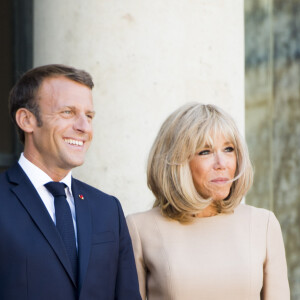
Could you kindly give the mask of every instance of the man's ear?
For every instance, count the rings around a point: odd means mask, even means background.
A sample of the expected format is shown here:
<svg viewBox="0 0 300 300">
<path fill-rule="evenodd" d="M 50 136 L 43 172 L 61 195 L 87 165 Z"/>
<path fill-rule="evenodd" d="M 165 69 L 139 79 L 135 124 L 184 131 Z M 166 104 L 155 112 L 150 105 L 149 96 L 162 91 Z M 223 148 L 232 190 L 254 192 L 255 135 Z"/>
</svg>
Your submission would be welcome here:
<svg viewBox="0 0 300 300">
<path fill-rule="evenodd" d="M 16 113 L 15 118 L 18 125 L 24 132 L 29 133 L 33 132 L 34 128 L 35 126 L 36 128 L 36 118 L 33 114 L 32 112 L 25 108 L 19 108 Z"/>
</svg>

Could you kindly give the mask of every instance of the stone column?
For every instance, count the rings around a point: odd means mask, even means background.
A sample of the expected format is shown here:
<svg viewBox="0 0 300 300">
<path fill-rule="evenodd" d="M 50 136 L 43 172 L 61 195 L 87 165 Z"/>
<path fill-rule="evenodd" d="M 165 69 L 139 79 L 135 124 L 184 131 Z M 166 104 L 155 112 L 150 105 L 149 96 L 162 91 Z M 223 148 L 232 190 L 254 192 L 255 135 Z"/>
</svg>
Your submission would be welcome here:
<svg viewBox="0 0 300 300">
<path fill-rule="evenodd" d="M 217 104 L 232 114 L 243 132 L 244 125 L 244 13 L 242 0 L 212 0 L 191 1 L 155 0 L 151 1 L 135 0 L 110 1 L 98 0 L 81 1 L 77 0 L 34 1 L 34 66 L 50 63 L 62 63 L 85 69 L 91 73 L 95 81 L 94 102 L 96 111 L 94 140 L 85 164 L 73 172 L 75 176 L 119 198 L 126 214 L 151 208 L 153 197 L 146 185 L 146 162 L 148 153 L 161 124 L 170 113 L 182 104 L 192 101 Z"/>
<path fill-rule="evenodd" d="M 299 186 L 300 170 L 300 37 L 300 0 L 287 1 L 273 0 L 269 1 L 261 0 L 245 0 L 246 32 L 246 132 L 250 152 L 255 169 L 254 185 L 247 197 L 247 202 L 253 205 L 270 209 L 275 213 L 281 225 L 285 244 L 292 300 L 300 300 L 300 262 L 299 258 L 300 248 L 300 190 Z"/>
</svg>

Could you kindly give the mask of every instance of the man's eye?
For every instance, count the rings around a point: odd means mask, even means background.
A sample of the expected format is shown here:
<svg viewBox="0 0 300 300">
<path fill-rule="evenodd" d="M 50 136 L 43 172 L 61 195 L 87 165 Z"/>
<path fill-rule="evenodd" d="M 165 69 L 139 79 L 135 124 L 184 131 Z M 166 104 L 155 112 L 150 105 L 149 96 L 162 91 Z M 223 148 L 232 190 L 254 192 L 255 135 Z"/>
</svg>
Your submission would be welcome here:
<svg viewBox="0 0 300 300">
<path fill-rule="evenodd" d="M 95 115 L 87 115 L 88 118 L 92 120 L 94 116 Z"/>
<path fill-rule="evenodd" d="M 206 155 L 210 154 L 210 150 L 203 150 L 199 152 L 198 155 Z"/>
<path fill-rule="evenodd" d="M 64 110 L 63 112 L 62 110 L 62 115 L 66 117 L 71 117 L 73 115 L 73 111 L 71 110 Z"/>
<path fill-rule="evenodd" d="M 234 148 L 230 146 L 231 147 L 226 147 L 225 150 L 225 152 L 233 152 L 234 150 Z"/>
</svg>

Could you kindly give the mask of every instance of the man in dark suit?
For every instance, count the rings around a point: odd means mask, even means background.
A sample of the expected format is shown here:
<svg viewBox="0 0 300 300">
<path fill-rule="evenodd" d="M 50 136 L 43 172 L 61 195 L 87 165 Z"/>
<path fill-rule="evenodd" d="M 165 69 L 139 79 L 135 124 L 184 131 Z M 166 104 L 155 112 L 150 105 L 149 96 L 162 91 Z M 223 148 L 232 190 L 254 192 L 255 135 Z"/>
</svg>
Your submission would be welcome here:
<svg viewBox="0 0 300 300">
<path fill-rule="evenodd" d="M 10 112 L 17 126 L 21 140 L 24 144 L 24 151 L 17 163 L 0 176 L 0 300 L 7 300 L 101 300 L 119 299 L 128 300 L 140 299 L 136 270 L 130 237 L 119 201 L 115 198 L 73 178 L 70 171 L 84 162 L 84 157 L 92 139 L 92 121 L 94 114 L 92 95 L 93 82 L 89 74 L 84 71 L 61 65 L 48 65 L 33 69 L 24 74 L 11 91 L 10 98 Z"/>
</svg>

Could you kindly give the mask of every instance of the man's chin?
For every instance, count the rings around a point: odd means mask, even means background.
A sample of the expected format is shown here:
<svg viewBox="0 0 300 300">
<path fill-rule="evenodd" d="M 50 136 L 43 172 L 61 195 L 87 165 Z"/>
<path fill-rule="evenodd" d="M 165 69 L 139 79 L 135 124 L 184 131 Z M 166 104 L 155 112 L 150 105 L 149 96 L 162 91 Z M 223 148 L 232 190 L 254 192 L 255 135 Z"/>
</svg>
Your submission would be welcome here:
<svg viewBox="0 0 300 300">
<path fill-rule="evenodd" d="M 79 166 L 83 165 L 84 161 L 83 159 L 82 161 L 74 163 L 72 167 L 73 168 L 79 167 Z"/>
<path fill-rule="evenodd" d="M 68 168 L 70 170 L 77 167 L 81 166 L 84 162 L 84 158 L 79 158 L 81 159 L 75 159 L 69 160 L 67 164 L 66 163 L 66 168 Z"/>
</svg>

